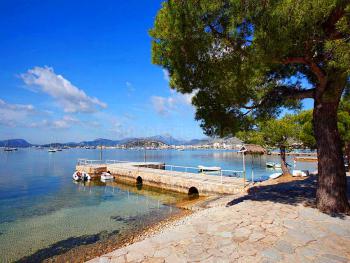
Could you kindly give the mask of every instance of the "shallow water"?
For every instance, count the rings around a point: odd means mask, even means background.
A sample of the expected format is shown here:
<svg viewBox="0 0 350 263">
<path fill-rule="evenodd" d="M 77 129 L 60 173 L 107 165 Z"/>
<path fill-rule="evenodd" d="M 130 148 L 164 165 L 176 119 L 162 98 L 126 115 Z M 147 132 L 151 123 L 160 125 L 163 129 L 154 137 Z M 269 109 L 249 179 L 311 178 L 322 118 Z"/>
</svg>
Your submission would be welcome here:
<svg viewBox="0 0 350 263">
<path fill-rule="evenodd" d="M 91 183 L 83 184 L 74 183 L 71 178 L 77 158 L 99 159 L 99 150 L 81 149 L 71 149 L 49 154 L 47 150 L 25 149 L 20 149 L 16 152 L 0 152 L 0 262 L 11 262 L 34 254 L 40 259 L 62 253 L 79 245 L 93 243 L 103 238 L 119 233 L 125 233 L 158 221 L 179 211 L 173 204 L 187 198 L 186 196 L 169 192 L 131 188 L 116 184 Z M 147 161 L 161 161 L 167 164 L 191 166 L 203 165 L 212 166 L 220 166 L 225 169 L 242 170 L 242 159 L 241 155 L 231 151 L 211 150 L 177 151 L 173 150 L 154 150 L 145 152 Z M 144 161 L 144 151 L 130 150 L 113 150 L 103 150 L 103 159 L 110 159 L 138 161 Z M 278 161 L 278 157 L 269 156 L 254 159 L 253 168 L 255 178 L 265 177 L 275 171 L 265 169 L 265 161 Z M 306 163 L 297 168 L 313 170 L 316 165 L 312 163 Z M 250 156 L 247 160 L 247 177 L 250 177 L 252 168 Z"/>
</svg>

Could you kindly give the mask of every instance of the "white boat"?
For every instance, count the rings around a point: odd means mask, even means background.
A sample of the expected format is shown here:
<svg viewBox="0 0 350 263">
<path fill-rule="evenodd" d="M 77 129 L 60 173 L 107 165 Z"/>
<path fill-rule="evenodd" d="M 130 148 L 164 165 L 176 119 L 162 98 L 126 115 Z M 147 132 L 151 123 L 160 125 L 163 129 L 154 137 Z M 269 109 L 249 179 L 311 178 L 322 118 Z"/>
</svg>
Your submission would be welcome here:
<svg viewBox="0 0 350 263">
<path fill-rule="evenodd" d="M 294 177 L 305 177 L 309 176 L 309 171 L 307 170 L 293 170 L 292 175 Z"/>
<path fill-rule="evenodd" d="M 76 171 L 77 172 L 73 173 L 72 178 L 73 176 L 73 180 L 78 181 L 87 181 L 91 180 L 91 176 L 87 173 L 86 172 L 82 172 Z"/>
<path fill-rule="evenodd" d="M 270 168 L 274 168 L 274 167 L 276 163 L 272 162 L 266 162 L 266 167 Z"/>
<path fill-rule="evenodd" d="M 266 162 L 266 167 L 270 168 L 279 169 L 281 168 L 281 164 L 276 163 L 272 162 Z"/>
<path fill-rule="evenodd" d="M 274 173 L 270 175 L 269 178 L 271 179 L 275 179 L 281 176 L 283 174 L 281 173 Z"/>
<path fill-rule="evenodd" d="M 113 180 L 115 178 L 108 172 L 103 172 L 101 175 L 101 181 Z"/>
<path fill-rule="evenodd" d="M 4 151 L 9 151 L 7 152 L 12 151 L 16 151 L 19 149 L 11 147 L 6 147 L 5 146 Z"/>
<path fill-rule="evenodd" d="M 53 153 L 53 152 L 57 152 L 57 149 L 51 148 L 48 150 L 48 152 Z"/>
<path fill-rule="evenodd" d="M 15 151 L 19 150 L 15 147 L 9 147 L 9 141 L 8 139 L 6 146 L 5 145 L 4 151 L 10 152 L 11 151 Z"/>
<path fill-rule="evenodd" d="M 276 170 L 276 168 L 279 169 L 281 168 L 281 164 L 277 164 L 277 162 L 274 167 Z"/>
<path fill-rule="evenodd" d="M 199 165 L 198 168 L 200 172 L 214 172 L 221 171 L 221 167 L 211 166 L 211 167 Z"/>
</svg>

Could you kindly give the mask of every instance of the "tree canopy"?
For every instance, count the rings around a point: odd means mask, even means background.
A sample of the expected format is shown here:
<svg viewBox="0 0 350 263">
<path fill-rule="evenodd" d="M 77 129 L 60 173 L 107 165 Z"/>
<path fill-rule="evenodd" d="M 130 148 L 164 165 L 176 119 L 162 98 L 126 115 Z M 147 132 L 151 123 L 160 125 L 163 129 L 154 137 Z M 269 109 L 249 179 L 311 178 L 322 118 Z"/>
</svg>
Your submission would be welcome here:
<svg viewBox="0 0 350 263">
<path fill-rule="evenodd" d="M 337 112 L 340 99 L 344 93 L 349 93 L 350 59 L 350 0 L 309 0 L 305 1 L 293 0 L 169 0 L 164 2 L 156 17 L 154 27 L 150 32 L 152 39 L 152 61 L 168 70 L 170 77 L 170 86 L 181 92 L 195 94 L 192 101 L 196 108 L 196 119 L 201 121 L 201 126 L 207 134 L 225 136 L 241 130 L 248 130 L 254 128 L 254 121 L 277 117 L 283 109 L 300 109 L 302 99 L 314 98 L 313 127 L 318 153 L 318 187 L 316 197 L 317 206 L 320 210 L 331 213 L 350 211 L 350 207 L 346 193 L 347 186 L 340 138 L 337 125 Z"/>
<path fill-rule="evenodd" d="M 273 119 L 263 122 L 259 122 L 254 130 L 239 132 L 235 135 L 239 138 L 245 142 L 248 143 L 258 144 L 268 148 L 279 148 L 283 147 L 286 149 L 292 149 L 295 142 L 299 142 L 301 127 L 296 120 L 295 116 L 289 114 L 280 119 Z"/>
<path fill-rule="evenodd" d="M 263 122 L 259 122 L 256 126 L 254 130 L 244 131 L 239 132 L 235 135 L 242 140 L 247 143 L 252 143 L 262 145 L 262 146 L 275 149 L 276 148 L 280 149 L 281 165 L 282 171 L 285 176 L 290 174 L 286 160 L 286 151 L 293 149 L 295 143 L 299 141 L 301 130 L 301 126 L 296 120 L 295 116 L 291 115 L 287 115 L 280 119 L 272 119 Z"/>
<path fill-rule="evenodd" d="M 312 110 L 305 110 L 300 112 L 294 116 L 295 124 L 299 126 L 300 131 L 298 137 L 299 141 L 306 147 L 313 149 L 316 149 L 316 141 L 312 127 L 312 123 L 313 119 L 312 114 Z M 342 142 L 343 147 L 350 143 L 350 101 L 343 100 L 340 104 L 338 111 L 338 128 L 339 132 Z"/>
<path fill-rule="evenodd" d="M 165 2 L 156 19 L 154 28 L 150 33 L 153 38 L 153 62 L 162 66 L 168 70 L 171 78 L 170 85 L 182 92 L 195 92 L 193 103 L 197 109 L 196 118 L 202 121 L 202 126 L 208 135 L 225 135 L 247 127 L 251 117 L 277 116 L 283 107 L 291 109 L 300 108 L 299 99 L 312 98 L 316 86 L 321 84 L 321 80 L 334 71 L 340 72 L 338 81 L 345 83 L 349 75 L 350 56 L 349 1 L 321 0 L 299 1 L 248 1 L 227 0 L 211 1 L 207 0 L 195 1 L 182 0 Z M 307 81 L 309 85 L 301 85 Z"/>
</svg>

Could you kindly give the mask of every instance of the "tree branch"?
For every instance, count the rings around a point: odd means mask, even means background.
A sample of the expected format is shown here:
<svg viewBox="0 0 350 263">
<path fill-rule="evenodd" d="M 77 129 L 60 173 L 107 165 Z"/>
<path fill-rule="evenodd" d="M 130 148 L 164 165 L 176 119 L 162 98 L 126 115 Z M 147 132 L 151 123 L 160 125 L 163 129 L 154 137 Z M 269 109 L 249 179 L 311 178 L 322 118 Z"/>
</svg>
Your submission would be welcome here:
<svg viewBox="0 0 350 263">
<path fill-rule="evenodd" d="M 236 43 L 229 37 L 225 34 L 218 31 L 217 31 L 213 25 L 209 23 L 208 25 L 213 34 L 217 37 L 223 39 L 227 40 L 230 44 L 231 46 L 235 48 L 236 47 Z"/>
<path fill-rule="evenodd" d="M 323 92 L 325 88 L 327 79 L 326 75 L 322 69 L 311 59 L 309 59 L 305 57 L 289 57 L 282 61 L 283 64 L 303 64 L 309 66 L 311 71 L 314 73 L 317 78 L 319 82 L 319 85 L 318 85 L 321 92 Z"/>
<path fill-rule="evenodd" d="M 262 100 L 261 100 L 256 104 L 251 106 L 247 106 L 245 105 L 241 107 L 248 110 L 251 110 L 270 104 L 274 102 L 280 102 L 284 100 L 291 99 L 295 99 L 300 100 L 308 98 L 314 98 L 315 94 L 315 88 L 309 89 L 300 89 L 290 88 L 283 86 L 281 86 L 281 87 L 273 89 L 264 96 Z"/>
<path fill-rule="evenodd" d="M 295 89 L 285 88 L 285 90 L 281 91 L 281 95 L 285 96 L 289 99 L 300 99 L 312 98 L 314 97 L 315 89 L 316 88 L 308 89 Z"/>
<path fill-rule="evenodd" d="M 331 13 L 327 20 L 322 25 L 326 35 L 328 39 L 339 39 L 343 37 L 342 33 L 336 30 L 336 24 L 345 14 L 345 8 L 349 3 L 344 5 L 336 7 Z"/>
</svg>

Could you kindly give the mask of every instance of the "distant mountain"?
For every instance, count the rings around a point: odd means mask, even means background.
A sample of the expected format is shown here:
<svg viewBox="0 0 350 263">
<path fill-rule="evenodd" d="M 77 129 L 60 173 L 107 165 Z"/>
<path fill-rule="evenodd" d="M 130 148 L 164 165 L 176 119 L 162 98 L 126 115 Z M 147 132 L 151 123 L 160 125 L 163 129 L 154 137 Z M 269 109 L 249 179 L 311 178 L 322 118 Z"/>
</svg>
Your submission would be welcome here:
<svg viewBox="0 0 350 263">
<path fill-rule="evenodd" d="M 92 141 L 83 141 L 78 144 L 78 145 L 83 146 L 101 146 L 99 145 L 106 146 L 115 146 L 121 143 L 120 142 L 119 140 L 113 140 L 100 138 Z"/>
<path fill-rule="evenodd" d="M 61 148 L 65 146 L 74 147 L 80 146 L 79 145 L 79 143 L 70 142 L 68 143 L 52 143 L 40 145 L 43 147 L 46 147 Z"/>
<path fill-rule="evenodd" d="M 175 138 L 170 135 L 155 135 L 157 136 L 146 137 L 145 139 L 153 140 L 163 142 L 164 144 L 171 145 L 183 145 L 187 143 L 187 141 L 181 140 L 179 140 Z"/>
<path fill-rule="evenodd" d="M 242 144 L 242 141 L 236 137 L 226 137 L 224 138 L 212 138 L 209 143 L 209 144 L 218 143 L 223 143 L 235 145 L 240 144 Z"/>
<path fill-rule="evenodd" d="M 156 135 L 156 136 L 136 138 L 134 137 L 115 140 L 100 138 L 90 141 L 75 142 L 59 143 L 52 143 L 41 145 L 47 147 L 60 147 L 67 146 L 71 147 L 84 146 L 108 146 L 127 145 L 125 144 L 133 145 L 136 141 L 136 143 L 141 141 L 147 144 L 150 144 L 146 142 L 158 142 L 160 146 L 161 144 L 170 145 L 197 145 L 195 146 L 204 145 L 211 145 L 215 143 L 236 145 L 238 144 L 242 144 L 242 141 L 241 141 L 235 137 L 221 138 L 209 138 L 201 139 L 183 140 L 177 139 L 169 135 Z M 0 141 L 0 147 L 29 147 L 33 146 L 32 144 L 23 139 L 13 139 L 7 140 Z M 143 147 L 142 145 L 138 147 Z M 151 147 L 150 145 L 146 147 Z"/>
<path fill-rule="evenodd" d="M 157 148 L 168 145 L 162 142 L 157 140 L 145 139 L 134 139 L 136 140 L 131 140 L 123 144 L 126 148 L 149 148 Z"/>
<path fill-rule="evenodd" d="M 128 138 L 120 139 L 118 144 L 121 145 L 125 144 L 131 141 L 138 140 L 141 138 L 131 137 L 133 138 Z"/>
<path fill-rule="evenodd" d="M 186 142 L 185 144 L 188 145 L 200 145 L 209 144 L 210 142 L 210 140 L 208 139 L 193 139 L 191 140 Z"/>
<path fill-rule="evenodd" d="M 118 140 L 113 140 L 107 139 L 100 138 L 90 141 L 73 142 L 63 143 L 52 143 L 41 145 L 44 147 L 60 147 L 58 148 L 65 146 L 73 147 L 84 146 L 91 146 L 89 147 L 95 146 L 93 147 L 102 146 L 115 146 L 120 144 L 120 141 Z"/>
<path fill-rule="evenodd" d="M 9 139 L 11 140 L 6 140 L 0 141 L 0 147 L 15 147 L 19 148 L 30 147 L 33 145 L 23 139 Z"/>
</svg>

